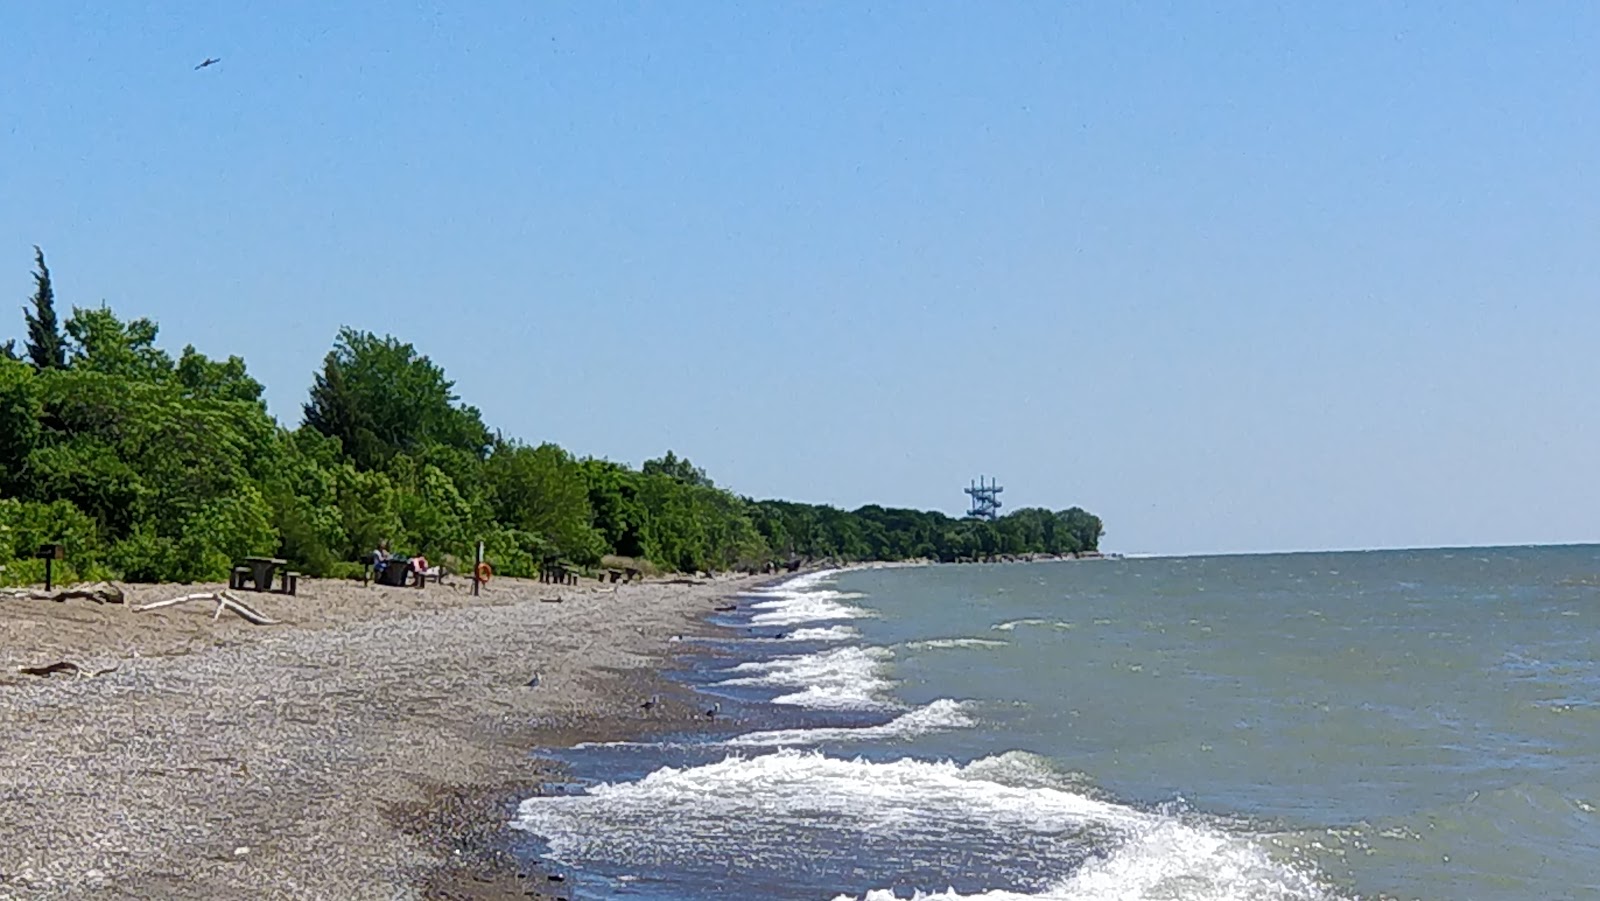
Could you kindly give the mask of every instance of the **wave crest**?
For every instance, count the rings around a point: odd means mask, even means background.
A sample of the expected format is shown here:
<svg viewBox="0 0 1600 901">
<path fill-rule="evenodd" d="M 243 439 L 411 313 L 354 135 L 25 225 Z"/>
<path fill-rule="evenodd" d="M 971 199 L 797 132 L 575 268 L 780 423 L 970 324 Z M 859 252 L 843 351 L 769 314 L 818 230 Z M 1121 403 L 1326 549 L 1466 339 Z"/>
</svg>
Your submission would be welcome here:
<svg viewBox="0 0 1600 901">
<path fill-rule="evenodd" d="M 879 741 L 898 740 L 972 726 L 976 722 L 969 714 L 970 703 L 946 699 L 941 699 L 899 716 L 887 723 L 875 726 L 778 730 L 750 733 L 733 738 L 723 744 L 734 747 L 772 747 L 856 741 Z"/>
</svg>

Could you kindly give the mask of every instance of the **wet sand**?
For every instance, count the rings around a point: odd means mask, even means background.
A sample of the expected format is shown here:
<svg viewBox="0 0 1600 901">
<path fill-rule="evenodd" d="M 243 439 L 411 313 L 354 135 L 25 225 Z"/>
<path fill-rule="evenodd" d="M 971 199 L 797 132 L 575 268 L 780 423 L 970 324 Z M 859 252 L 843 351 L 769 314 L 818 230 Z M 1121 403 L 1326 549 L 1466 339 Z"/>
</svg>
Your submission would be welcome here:
<svg viewBox="0 0 1600 901">
<path fill-rule="evenodd" d="M 565 883 L 519 865 L 506 851 L 515 804 L 560 774 L 529 750 L 709 725 L 691 696 L 659 675 L 676 635 L 707 633 L 704 616 L 731 594 L 772 577 L 566 586 L 498 579 L 477 599 L 463 582 L 421 590 L 303 581 L 299 598 L 244 593 L 240 596 L 283 625 L 254 626 L 203 601 L 137 614 L 133 605 L 217 586 L 130 587 L 126 606 L 0 598 L 0 898 L 561 898 Z M 81 670 L 39 678 L 18 671 L 67 659 Z M 639 703 L 657 692 L 662 704 L 646 712 Z"/>
</svg>

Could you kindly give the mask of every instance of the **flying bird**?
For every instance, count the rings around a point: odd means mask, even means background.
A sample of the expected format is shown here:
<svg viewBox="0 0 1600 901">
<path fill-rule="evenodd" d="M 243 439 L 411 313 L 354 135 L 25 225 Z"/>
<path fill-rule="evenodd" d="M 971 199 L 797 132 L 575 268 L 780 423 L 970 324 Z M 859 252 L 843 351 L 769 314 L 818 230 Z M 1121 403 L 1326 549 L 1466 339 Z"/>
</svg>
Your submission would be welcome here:
<svg viewBox="0 0 1600 901">
<path fill-rule="evenodd" d="M 208 57 L 200 64 L 195 67 L 195 71 L 201 69 L 211 66 L 220 62 L 220 58 L 210 58 Z"/>
</svg>

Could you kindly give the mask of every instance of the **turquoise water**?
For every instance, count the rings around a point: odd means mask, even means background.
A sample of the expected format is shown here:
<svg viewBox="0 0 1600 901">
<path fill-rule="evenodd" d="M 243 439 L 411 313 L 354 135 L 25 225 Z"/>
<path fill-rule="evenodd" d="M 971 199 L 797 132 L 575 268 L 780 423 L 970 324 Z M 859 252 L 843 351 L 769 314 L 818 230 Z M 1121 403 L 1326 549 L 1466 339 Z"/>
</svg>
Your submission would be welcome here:
<svg viewBox="0 0 1600 901">
<path fill-rule="evenodd" d="M 741 656 L 698 659 L 686 677 L 739 710 L 740 732 L 703 739 L 586 749 L 570 759 L 590 783 L 582 794 L 525 803 L 520 822 L 558 862 L 574 868 L 577 897 L 830 899 L 908 897 L 1187 899 L 1507 899 L 1600 897 L 1600 548 L 1576 547 L 1193 558 L 880 570 L 807 577 L 755 597 L 733 623 L 751 638 L 728 646 Z"/>
</svg>

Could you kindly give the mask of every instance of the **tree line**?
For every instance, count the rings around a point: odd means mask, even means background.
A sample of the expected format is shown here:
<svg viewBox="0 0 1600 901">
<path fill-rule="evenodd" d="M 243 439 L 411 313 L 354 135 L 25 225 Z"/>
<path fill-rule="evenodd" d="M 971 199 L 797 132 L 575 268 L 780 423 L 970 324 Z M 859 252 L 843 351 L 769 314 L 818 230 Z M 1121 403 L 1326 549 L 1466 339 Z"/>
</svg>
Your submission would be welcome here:
<svg viewBox="0 0 1600 901">
<path fill-rule="evenodd" d="M 75 308 L 60 322 L 45 254 L 36 249 L 33 294 L 25 308 L 25 337 L 0 346 L 0 585 L 42 580 L 41 545 L 65 544 L 64 579 L 117 578 L 133 581 L 196 581 L 224 579 L 236 559 L 253 554 L 276 554 L 309 575 L 346 576 L 358 571 L 357 558 L 386 539 L 397 552 L 466 560 L 480 539 L 500 574 L 531 576 L 550 560 L 590 569 L 613 555 L 676 571 L 752 569 L 796 559 L 948 561 L 1040 553 L 1056 554 L 1097 550 L 1101 520 L 1082 510 L 1021 509 L 992 522 L 948 517 L 942 513 L 868 506 L 850 512 L 828 506 L 740 497 L 670 451 L 638 468 L 500 437 L 459 397 L 443 370 L 408 342 L 343 328 L 313 379 L 298 428 L 285 428 L 272 418 L 242 358 L 213 359 L 186 345 L 176 356 L 158 346 L 158 324 L 148 319 L 121 320 L 108 307 Z"/>
</svg>

